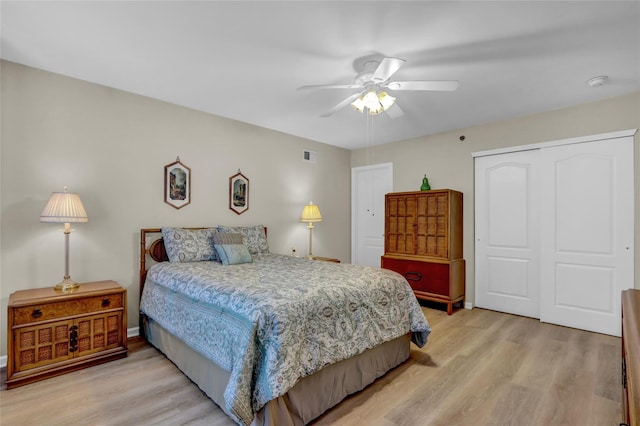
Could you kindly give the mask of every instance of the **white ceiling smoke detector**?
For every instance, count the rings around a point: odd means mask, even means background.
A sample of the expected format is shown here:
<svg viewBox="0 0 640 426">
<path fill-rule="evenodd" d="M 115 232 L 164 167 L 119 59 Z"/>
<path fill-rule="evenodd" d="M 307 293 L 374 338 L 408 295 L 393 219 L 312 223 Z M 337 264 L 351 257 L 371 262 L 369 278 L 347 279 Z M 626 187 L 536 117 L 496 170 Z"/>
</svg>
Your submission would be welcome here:
<svg viewBox="0 0 640 426">
<path fill-rule="evenodd" d="M 605 84 L 608 80 L 608 76 L 597 76 L 587 80 L 586 84 L 590 87 L 599 87 Z"/>
</svg>

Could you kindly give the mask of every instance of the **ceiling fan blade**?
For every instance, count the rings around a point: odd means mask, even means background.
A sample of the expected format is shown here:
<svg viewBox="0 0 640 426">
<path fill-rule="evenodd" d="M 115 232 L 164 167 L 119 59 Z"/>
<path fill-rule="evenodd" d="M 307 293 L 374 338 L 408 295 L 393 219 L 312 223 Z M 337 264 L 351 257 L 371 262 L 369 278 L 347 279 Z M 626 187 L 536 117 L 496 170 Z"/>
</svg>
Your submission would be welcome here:
<svg viewBox="0 0 640 426">
<path fill-rule="evenodd" d="M 364 88 L 362 87 L 364 86 L 355 84 L 341 85 L 337 85 L 328 84 L 324 85 L 307 85 L 298 87 L 297 90 L 321 89 L 359 89 Z"/>
<path fill-rule="evenodd" d="M 453 91 L 457 89 L 459 85 L 459 82 L 454 80 L 434 80 L 430 81 L 410 81 L 400 82 L 396 81 L 388 83 L 386 87 L 391 90 L 404 90 L 427 91 Z"/>
<path fill-rule="evenodd" d="M 390 79 L 392 75 L 400 69 L 404 64 L 405 60 L 398 58 L 384 58 L 379 65 L 372 76 L 372 80 L 377 83 L 381 83 L 386 81 Z"/>
<path fill-rule="evenodd" d="M 404 115 L 404 112 L 397 103 L 393 103 L 395 104 L 393 105 L 385 111 L 389 118 L 394 119 L 398 118 Z"/>
<path fill-rule="evenodd" d="M 362 92 L 360 93 L 356 93 L 348 97 L 323 114 L 322 113 L 321 117 L 328 117 L 330 116 L 337 111 L 343 108 L 354 101 L 356 99 L 362 94 Z"/>
</svg>

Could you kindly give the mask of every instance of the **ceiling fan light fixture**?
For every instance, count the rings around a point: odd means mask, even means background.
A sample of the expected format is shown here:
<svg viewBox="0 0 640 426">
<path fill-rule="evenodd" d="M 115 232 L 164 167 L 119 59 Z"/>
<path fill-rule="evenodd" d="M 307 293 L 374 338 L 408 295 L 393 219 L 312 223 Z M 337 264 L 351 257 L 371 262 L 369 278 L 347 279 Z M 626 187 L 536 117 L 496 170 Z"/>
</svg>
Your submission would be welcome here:
<svg viewBox="0 0 640 426">
<path fill-rule="evenodd" d="M 378 94 L 378 98 L 379 102 L 382 106 L 384 111 L 388 110 L 394 103 L 395 102 L 395 98 L 389 95 L 385 92 L 383 91 Z"/>
<path fill-rule="evenodd" d="M 351 103 L 352 107 L 357 111 L 361 113 L 363 113 L 365 106 L 362 95 L 356 99 L 356 100 Z"/>
<path fill-rule="evenodd" d="M 379 93 L 375 90 L 370 90 L 365 94 L 360 96 L 350 104 L 357 111 L 361 113 L 366 109 L 369 115 L 376 115 L 387 110 L 394 104 L 395 98 L 389 95 L 385 91 Z"/>
<path fill-rule="evenodd" d="M 380 104 L 376 91 L 372 90 L 370 90 L 364 95 L 363 100 L 364 105 L 369 109 L 377 109 Z"/>
<path fill-rule="evenodd" d="M 383 105 L 378 104 L 378 106 L 374 108 L 368 108 L 368 111 L 369 115 L 376 115 L 380 113 L 384 110 L 382 106 Z"/>
</svg>

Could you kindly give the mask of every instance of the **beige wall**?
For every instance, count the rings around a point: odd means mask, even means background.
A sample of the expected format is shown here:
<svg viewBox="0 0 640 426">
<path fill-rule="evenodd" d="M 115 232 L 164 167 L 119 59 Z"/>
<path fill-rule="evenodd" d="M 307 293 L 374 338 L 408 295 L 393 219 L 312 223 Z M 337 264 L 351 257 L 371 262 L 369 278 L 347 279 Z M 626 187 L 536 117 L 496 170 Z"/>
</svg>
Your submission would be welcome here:
<svg viewBox="0 0 640 426">
<path fill-rule="evenodd" d="M 370 164 L 390 162 L 394 163 L 394 191 L 419 190 L 422 178 L 426 174 L 432 189 L 447 188 L 458 190 L 464 193 L 464 257 L 466 261 L 466 293 L 468 302 L 474 302 L 474 174 L 472 152 L 536 143 L 623 130 L 640 128 L 640 92 L 631 95 L 510 120 L 458 130 L 451 132 L 389 144 L 359 150 L 351 152 L 351 166 L 355 167 Z M 635 287 L 640 289 L 640 238 L 640 150 L 636 145 L 634 150 L 635 208 Z M 461 134 L 465 136 L 464 141 L 460 141 Z M 636 141 L 640 139 L 640 134 L 636 134 Z"/>
<path fill-rule="evenodd" d="M 78 282 L 112 279 L 127 287 L 129 327 L 138 326 L 138 234 L 141 227 L 237 225 L 262 224 L 268 226 L 270 247 L 273 252 L 289 254 L 294 246 L 301 255 L 308 250 L 308 230 L 298 219 L 303 207 L 310 199 L 319 204 L 324 220 L 314 230 L 314 254 L 350 261 L 350 153 L 346 150 L 306 140 L 124 92 L 7 62 L 1 62 L 1 142 L 0 329 L 3 337 L 7 326 L 6 309 L 9 295 L 17 290 L 51 286 L 62 280 L 64 259 L 62 225 L 39 222 L 39 216 L 52 192 L 62 190 L 65 185 L 80 195 L 89 216 L 89 222 L 72 226 L 70 276 Z M 177 155 L 192 171 L 192 203 L 178 211 L 163 202 L 164 165 L 174 161 Z M 228 208 L 228 179 L 240 169 L 250 180 L 250 203 L 248 212 L 238 216 Z M 317 151 L 317 164 L 301 161 L 303 148 Z M 0 340 L 0 355 L 6 355 L 6 338 Z"/>
</svg>

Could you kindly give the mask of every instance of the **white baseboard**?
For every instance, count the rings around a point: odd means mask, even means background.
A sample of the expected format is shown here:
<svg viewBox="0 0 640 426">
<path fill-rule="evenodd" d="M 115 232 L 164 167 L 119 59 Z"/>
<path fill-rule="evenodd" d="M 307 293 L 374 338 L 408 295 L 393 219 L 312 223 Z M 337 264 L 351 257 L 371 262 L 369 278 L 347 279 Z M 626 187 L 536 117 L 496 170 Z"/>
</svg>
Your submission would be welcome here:
<svg viewBox="0 0 640 426">
<path fill-rule="evenodd" d="M 127 330 L 127 338 L 130 338 L 139 336 L 139 327 L 132 327 Z M 0 356 L 0 368 L 3 368 L 7 366 L 7 357 L 5 354 L 4 356 Z"/>
<path fill-rule="evenodd" d="M 464 304 L 464 308 L 467 309 L 473 309 L 473 303 L 469 302 L 465 302 Z"/>
</svg>

